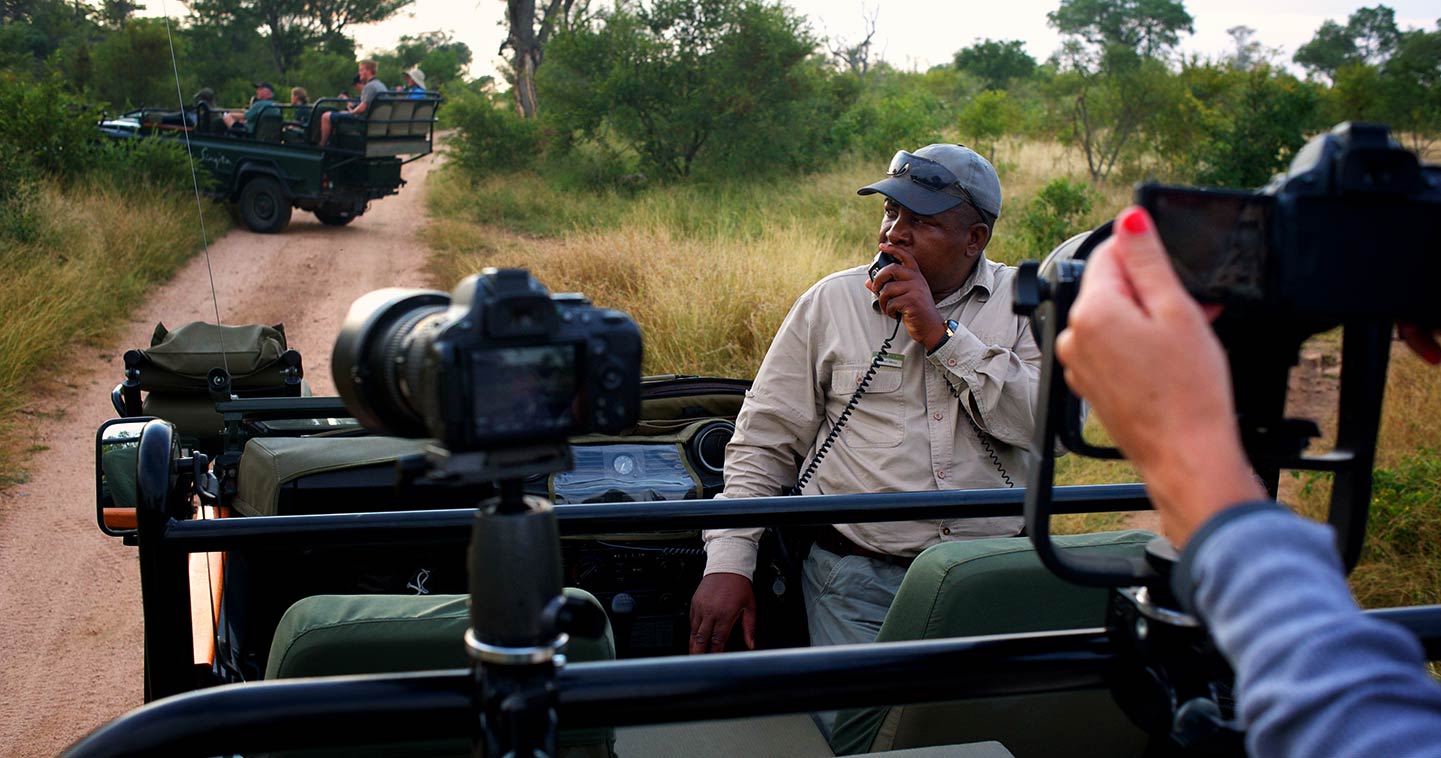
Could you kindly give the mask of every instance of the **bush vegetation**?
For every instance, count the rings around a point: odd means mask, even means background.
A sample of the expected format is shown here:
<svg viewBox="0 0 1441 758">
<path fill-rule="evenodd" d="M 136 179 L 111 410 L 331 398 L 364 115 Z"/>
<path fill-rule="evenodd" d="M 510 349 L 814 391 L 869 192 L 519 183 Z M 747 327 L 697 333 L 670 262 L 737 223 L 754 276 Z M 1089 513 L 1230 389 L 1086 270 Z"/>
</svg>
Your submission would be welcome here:
<svg viewBox="0 0 1441 758">
<path fill-rule="evenodd" d="M 111 333 L 148 288 L 164 280 L 199 247 L 189 164 L 182 146 L 162 140 L 103 141 L 94 125 L 98 115 L 52 79 L 32 82 L 0 74 L 0 111 L 14 116 L 0 121 L 0 266 L 0 356 L 0 484 L 16 479 L 21 462 L 10 436 L 17 412 L 29 402 L 33 387 L 56 378 L 48 374 L 78 344 L 92 342 Z"/>
</svg>

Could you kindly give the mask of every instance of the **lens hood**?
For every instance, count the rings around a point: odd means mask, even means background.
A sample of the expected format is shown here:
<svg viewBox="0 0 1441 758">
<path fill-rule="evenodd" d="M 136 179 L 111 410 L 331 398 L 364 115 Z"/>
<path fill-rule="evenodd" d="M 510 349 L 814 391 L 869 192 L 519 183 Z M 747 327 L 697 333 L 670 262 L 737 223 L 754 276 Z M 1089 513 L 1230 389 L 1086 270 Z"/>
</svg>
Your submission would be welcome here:
<svg viewBox="0 0 1441 758">
<path fill-rule="evenodd" d="M 427 316 L 445 311 L 452 301 L 449 294 L 432 290 L 388 288 L 367 293 L 353 303 L 342 325 L 332 353 L 332 375 L 338 393 L 351 413 L 367 428 L 389 434 L 408 437 L 426 437 L 429 433 L 420 414 L 409 405 L 401 391 L 397 377 L 399 352 L 405 337 L 416 323 Z"/>
</svg>

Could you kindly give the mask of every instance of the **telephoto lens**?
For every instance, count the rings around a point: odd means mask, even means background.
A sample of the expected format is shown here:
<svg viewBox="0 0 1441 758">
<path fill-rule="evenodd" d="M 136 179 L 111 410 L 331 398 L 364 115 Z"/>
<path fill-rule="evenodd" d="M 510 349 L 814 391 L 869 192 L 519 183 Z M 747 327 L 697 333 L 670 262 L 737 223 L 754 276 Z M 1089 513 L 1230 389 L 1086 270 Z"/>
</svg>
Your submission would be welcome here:
<svg viewBox="0 0 1441 758">
<path fill-rule="evenodd" d="M 332 353 L 332 373 L 337 390 L 350 412 L 367 428 L 383 433 L 407 437 L 425 437 L 431 434 L 426 424 L 428 406 L 436 400 L 420 390 L 425 353 L 439 333 L 451 301 L 450 294 L 431 290 L 388 288 L 368 293 L 353 303 L 344 321 Z"/>
</svg>

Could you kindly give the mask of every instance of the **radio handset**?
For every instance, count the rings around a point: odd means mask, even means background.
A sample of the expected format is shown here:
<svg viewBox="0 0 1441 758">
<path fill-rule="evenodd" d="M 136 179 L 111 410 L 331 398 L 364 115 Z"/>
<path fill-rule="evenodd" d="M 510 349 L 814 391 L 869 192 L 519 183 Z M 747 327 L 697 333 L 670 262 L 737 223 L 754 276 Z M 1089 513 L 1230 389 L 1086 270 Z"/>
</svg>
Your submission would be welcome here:
<svg viewBox="0 0 1441 758">
<path fill-rule="evenodd" d="M 896 258 L 883 251 L 878 251 L 875 260 L 869 268 L 867 273 L 870 280 L 874 281 L 878 272 L 887 266 L 899 262 Z M 880 305 L 878 297 L 872 301 L 872 309 L 879 314 L 880 311 Z"/>
</svg>

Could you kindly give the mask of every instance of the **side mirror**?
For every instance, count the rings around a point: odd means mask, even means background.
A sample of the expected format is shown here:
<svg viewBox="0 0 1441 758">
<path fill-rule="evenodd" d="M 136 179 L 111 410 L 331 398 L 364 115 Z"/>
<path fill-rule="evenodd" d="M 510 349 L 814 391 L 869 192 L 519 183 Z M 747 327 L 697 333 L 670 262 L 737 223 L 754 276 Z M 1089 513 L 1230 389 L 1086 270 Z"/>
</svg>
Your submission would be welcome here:
<svg viewBox="0 0 1441 758">
<path fill-rule="evenodd" d="M 122 537 L 135 534 L 137 526 L 136 508 L 138 504 L 137 469 L 140 434 L 151 417 L 128 417 L 108 420 L 99 427 L 96 437 L 96 510 L 98 527 L 105 535 Z"/>
</svg>

